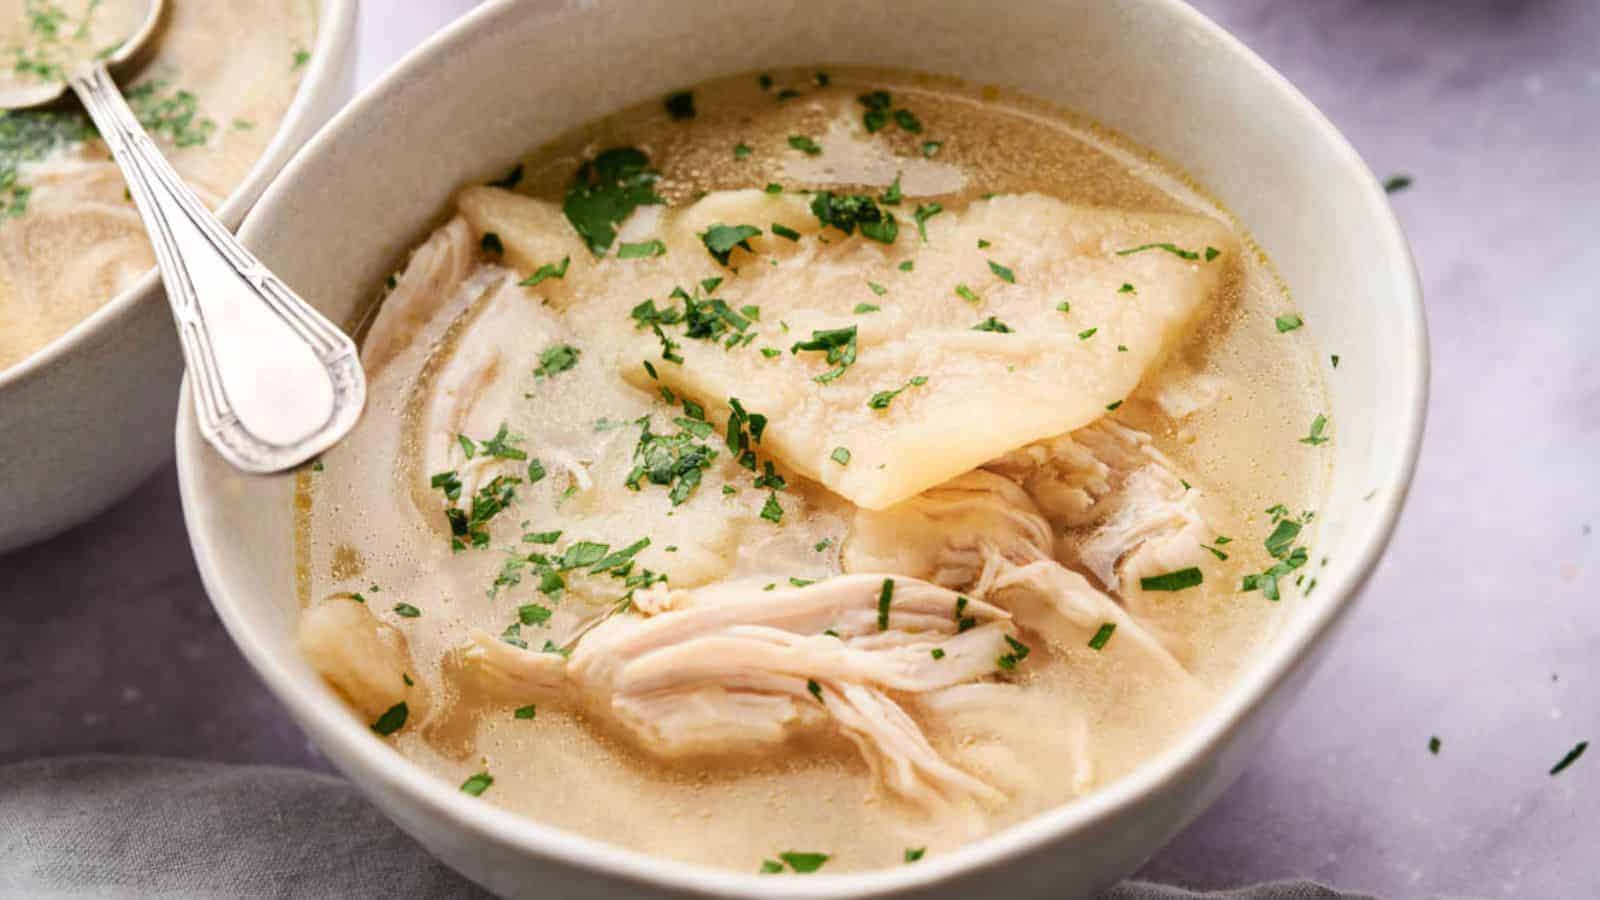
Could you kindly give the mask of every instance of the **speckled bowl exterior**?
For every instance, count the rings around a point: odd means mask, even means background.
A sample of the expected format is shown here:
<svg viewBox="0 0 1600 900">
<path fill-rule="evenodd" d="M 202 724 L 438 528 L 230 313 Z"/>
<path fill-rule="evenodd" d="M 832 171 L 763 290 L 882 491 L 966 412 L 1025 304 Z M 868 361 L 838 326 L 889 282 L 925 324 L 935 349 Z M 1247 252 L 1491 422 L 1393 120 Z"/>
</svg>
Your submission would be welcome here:
<svg viewBox="0 0 1600 900">
<path fill-rule="evenodd" d="M 179 474 L 188 525 L 203 579 L 219 615 L 247 658 L 321 749 L 381 808 L 439 858 L 495 892 L 525 897 L 969 897 L 1001 889 L 1009 896 L 1083 897 L 1131 872 L 1199 813 L 1237 776 L 1308 677 L 1387 543 L 1409 485 L 1422 435 L 1429 356 L 1420 291 L 1406 243 L 1379 184 L 1345 140 L 1297 91 L 1238 42 L 1177 0 L 1015 0 L 1002 6 L 973 0 L 774 0 L 762 3 L 583 0 L 523 2 L 490 2 L 425 44 L 336 118 L 269 189 L 242 230 L 247 243 L 335 321 L 347 321 L 436 222 L 459 184 L 496 177 L 524 149 L 601 114 L 714 76 L 789 65 L 869 64 L 924 70 L 1022 90 L 1111 126 L 1184 168 L 1232 210 L 1272 256 L 1322 347 L 1361 349 L 1329 378 L 1335 469 L 1317 540 L 1319 591 L 1294 602 L 1278 635 L 1194 729 L 1132 773 L 1099 791 L 951 853 L 885 871 L 774 879 L 663 860 L 553 828 L 484 803 L 422 772 L 356 721 L 302 659 L 294 644 L 293 479 L 245 477 L 231 470 L 200 440 L 186 397 L 177 424 Z"/>
<path fill-rule="evenodd" d="M 12 511 L 0 521 L 0 554 L 60 532 L 102 511 L 146 478 L 171 454 L 170 432 L 176 389 L 183 371 L 181 352 L 158 273 L 152 269 L 90 316 L 22 362 L 0 372 L 0 493 Z M 354 32 L 357 0 L 317 0 L 318 36 L 297 94 L 266 151 L 217 212 L 227 226 L 234 228 L 295 151 L 352 95 L 355 59 Z"/>
</svg>

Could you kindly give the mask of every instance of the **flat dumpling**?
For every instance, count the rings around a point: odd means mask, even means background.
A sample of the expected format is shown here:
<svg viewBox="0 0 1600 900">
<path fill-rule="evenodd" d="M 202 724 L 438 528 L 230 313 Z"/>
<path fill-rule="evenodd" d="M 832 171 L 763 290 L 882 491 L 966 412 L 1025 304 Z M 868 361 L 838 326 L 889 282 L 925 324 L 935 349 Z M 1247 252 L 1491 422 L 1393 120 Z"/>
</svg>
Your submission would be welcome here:
<svg viewBox="0 0 1600 900">
<path fill-rule="evenodd" d="M 647 259 L 594 259 L 583 251 L 553 205 L 482 187 L 463 197 L 463 212 L 481 232 L 496 231 L 510 260 L 527 267 L 573 257 L 565 278 L 550 287 L 551 302 L 591 305 L 596 316 L 626 316 L 647 298 L 659 309 L 678 309 L 669 293 L 677 286 L 697 301 L 721 300 L 749 324 L 697 340 L 669 322 L 653 329 L 645 318 L 611 350 L 622 373 L 640 386 L 651 377 L 727 416 L 730 398 L 769 418 L 763 449 L 783 464 L 868 509 L 882 509 L 1030 442 L 1083 427 L 1130 394 L 1218 286 L 1238 246 L 1224 223 L 1200 216 L 1138 213 L 1077 206 L 1036 194 L 999 196 L 919 218 L 915 199 L 882 208 L 895 216 L 899 231 L 890 243 L 821 226 L 806 196 L 750 190 L 713 193 L 680 211 L 651 209 L 665 254 Z M 749 225 L 763 232 L 731 250 L 724 266 L 712 257 L 700 237 L 715 225 Z M 841 366 L 848 354 L 803 349 L 819 333 L 854 327 L 854 362 Z M 639 363 L 653 360 L 654 377 Z"/>
</svg>

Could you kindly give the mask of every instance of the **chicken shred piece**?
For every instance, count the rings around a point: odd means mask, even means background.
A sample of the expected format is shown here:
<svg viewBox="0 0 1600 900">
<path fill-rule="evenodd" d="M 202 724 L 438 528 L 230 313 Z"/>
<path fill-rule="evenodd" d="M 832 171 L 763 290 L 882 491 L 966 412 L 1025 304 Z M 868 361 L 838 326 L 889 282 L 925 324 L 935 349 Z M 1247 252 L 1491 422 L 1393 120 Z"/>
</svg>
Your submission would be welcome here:
<svg viewBox="0 0 1600 900">
<path fill-rule="evenodd" d="M 578 704 L 619 727 L 650 752 L 665 757 L 773 746 L 799 731 L 834 723 L 858 748 L 883 787 L 893 795 L 932 809 L 967 801 L 998 802 L 1002 793 L 943 759 L 893 695 L 916 697 L 995 675 L 1014 629 L 1002 609 L 918 579 L 874 573 L 838 576 L 803 587 L 765 590 L 758 580 L 731 581 L 693 590 L 650 593 L 645 609 L 611 616 L 581 635 L 569 655 L 520 649 L 479 631 L 462 657 L 477 671 L 484 689 L 505 700 L 561 699 Z M 892 582 L 885 628 L 880 603 L 886 582 Z"/>
<path fill-rule="evenodd" d="M 968 591 L 1010 611 L 1021 625 L 1040 634 L 1057 647 L 1085 646 L 1103 624 L 1115 624 L 1117 639 L 1103 651 L 1127 657 L 1130 664 L 1152 667 L 1183 682 L 1192 680 L 1180 662 L 1158 636 L 1080 574 L 1054 559 L 1051 527 L 1022 489 L 1001 475 L 981 470 L 970 472 L 884 511 L 859 510 L 846 540 L 843 561 L 847 571 L 869 568 L 908 572 L 954 589 Z"/>
<path fill-rule="evenodd" d="M 1107 418 L 1069 435 L 1030 445 L 989 464 L 985 469 L 1013 478 L 1053 522 L 1067 528 L 1090 528 L 1078 548 L 1076 562 L 1093 575 L 1105 589 L 1121 596 L 1127 606 L 1138 605 L 1143 592 L 1133 589 L 1142 578 L 1203 564 L 1208 560 L 1202 545 L 1212 540 L 1217 531 L 1209 527 L 1203 514 L 1204 492 L 1179 476 L 1172 461 L 1155 448 L 1148 435 Z"/>
</svg>

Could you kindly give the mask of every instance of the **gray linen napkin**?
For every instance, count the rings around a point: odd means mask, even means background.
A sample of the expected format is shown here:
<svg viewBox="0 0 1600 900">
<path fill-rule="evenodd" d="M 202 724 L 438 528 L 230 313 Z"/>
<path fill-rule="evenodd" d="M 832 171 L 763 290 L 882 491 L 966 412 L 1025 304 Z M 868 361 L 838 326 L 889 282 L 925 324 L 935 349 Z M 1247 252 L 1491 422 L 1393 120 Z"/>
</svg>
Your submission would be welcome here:
<svg viewBox="0 0 1600 900">
<path fill-rule="evenodd" d="M 339 778 L 291 769 L 144 758 L 91 756 L 31 761 L 0 768 L 0 898 L 266 898 L 477 898 L 489 895 L 433 859 L 364 800 L 353 786 Z M 1371 900 L 1306 882 L 1286 882 L 1206 895 L 1166 886 L 1127 882 L 1103 894 L 1104 900 Z"/>
</svg>

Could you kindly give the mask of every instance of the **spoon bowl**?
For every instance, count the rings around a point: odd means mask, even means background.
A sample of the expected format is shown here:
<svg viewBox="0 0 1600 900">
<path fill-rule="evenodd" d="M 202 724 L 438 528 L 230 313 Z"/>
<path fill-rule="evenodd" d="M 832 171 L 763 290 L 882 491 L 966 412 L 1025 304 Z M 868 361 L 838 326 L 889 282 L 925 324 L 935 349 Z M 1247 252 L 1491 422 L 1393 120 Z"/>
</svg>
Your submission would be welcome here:
<svg viewBox="0 0 1600 900">
<path fill-rule="evenodd" d="M 94 55 L 94 59 L 85 61 L 85 65 L 98 60 L 114 71 L 140 57 L 160 29 L 167 9 L 166 0 L 144 0 L 146 7 L 145 14 L 132 32 Z M 0 83 L 0 109 L 11 111 L 48 105 L 62 99 L 71 89 L 67 79 L 40 79 L 33 81 Z"/>
</svg>

